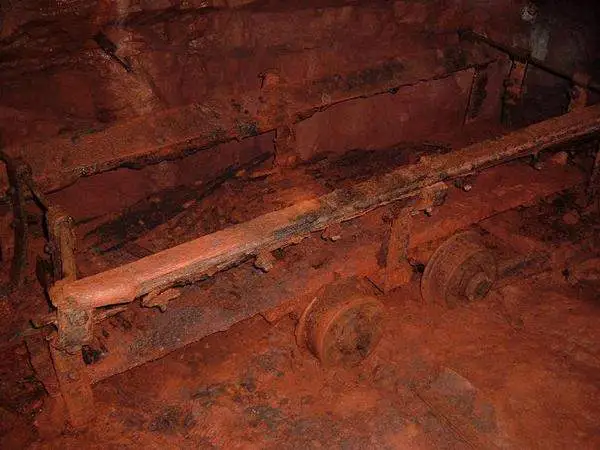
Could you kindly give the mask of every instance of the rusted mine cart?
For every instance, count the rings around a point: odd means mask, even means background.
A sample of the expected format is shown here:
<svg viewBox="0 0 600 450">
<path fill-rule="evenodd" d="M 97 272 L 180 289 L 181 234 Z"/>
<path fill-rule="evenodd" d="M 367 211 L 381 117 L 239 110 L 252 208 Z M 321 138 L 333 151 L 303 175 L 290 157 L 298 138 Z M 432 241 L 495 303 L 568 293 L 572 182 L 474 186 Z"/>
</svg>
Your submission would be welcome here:
<svg viewBox="0 0 600 450">
<path fill-rule="evenodd" d="M 161 356 L 259 313 L 271 322 L 290 313 L 297 319 L 297 344 L 313 353 L 325 365 L 356 364 L 371 353 L 383 333 L 384 309 L 380 294 L 405 284 L 422 268 L 421 290 L 424 301 L 445 303 L 450 307 L 480 299 L 520 268 L 540 262 L 540 255 L 531 254 L 512 259 L 498 259 L 491 238 L 472 226 L 497 213 L 526 204 L 581 182 L 583 174 L 576 167 L 558 163 L 549 154 L 562 145 L 592 139 L 600 130 L 600 106 L 592 106 L 459 150 L 420 157 L 418 162 L 393 169 L 387 173 L 269 213 L 98 274 L 78 279 L 73 249 L 75 241 L 72 221 L 67 213 L 47 203 L 25 174 L 25 183 L 45 207 L 56 280 L 47 293 L 56 311 L 36 321 L 44 331 L 28 339 L 33 367 L 51 395 L 63 395 L 73 425 L 86 423 L 94 414 L 92 384 Z M 127 327 L 104 326 L 127 309 Z M 549 158 L 543 170 L 533 170 L 531 160 L 540 161 Z"/>
</svg>

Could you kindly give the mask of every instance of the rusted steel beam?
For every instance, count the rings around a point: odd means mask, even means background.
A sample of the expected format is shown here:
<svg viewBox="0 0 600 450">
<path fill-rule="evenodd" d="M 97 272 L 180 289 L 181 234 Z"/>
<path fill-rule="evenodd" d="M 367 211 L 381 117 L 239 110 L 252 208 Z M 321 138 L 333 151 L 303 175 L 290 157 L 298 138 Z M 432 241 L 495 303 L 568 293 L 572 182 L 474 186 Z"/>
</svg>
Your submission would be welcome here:
<svg viewBox="0 0 600 450">
<path fill-rule="evenodd" d="M 54 306 L 86 309 L 132 301 L 137 297 L 161 291 L 177 283 L 188 281 L 226 269 L 262 252 L 284 247 L 300 241 L 311 233 L 323 229 L 332 224 L 350 220 L 388 203 L 416 195 L 422 189 L 439 182 L 525 156 L 600 131 L 600 104 L 539 123 L 497 139 L 485 141 L 450 153 L 422 159 L 418 164 L 400 168 L 379 178 L 362 183 L 350 188 L 340 189 L 317 199 L 302 202 L 287 208 L 264 215 L 252 220 L 200 238 L 109 271 L 75 281 L 61 281 L 49 291 Z"/>
<path fill-rule="evenodd" d="M 468 45 L 460 45 L 455 35 L 434 36 L 425 48 L 418 47 L 409 58 L 390 57 L 369 63 L 354 71 L 307 81 L 303 84 L 289 84 L 279 80 L 241 95 L 229 90 L 219 91 L 205 101 L 141 117 L 80 136 L 65 136 L 47 141 L 9 148 L 5 151 L 12 157 L 20 157 L 29 163 L 35 176 L 35 182 L 43 193 L 66 187 L 78 179 L 125 165 L 140 165 L 154 163 L 166 158 L 177 157 L 235 139 L 241 139 L 288 126 L 311 117 L 317 112 L 339 103 L 354 99 L 393 92 L 402 87 L 446 77 L 471 68 L 484 66 L 496 60 L 497 56 Z M 448 54 L 454 55 L 451 64 L 448 60 Z M 7 182 L 0 177 L 0 187 Z"/>
<path fill-rule="evenodd" d="M 70 353 L 63 350 L 53 339 L 49 342 L 50 347 L 50 351 L 59 387 L 69 415 L 71 425 L 76 426 L 80 426 L 85 424 L 92 420 L 95 415 L 95 410 L 93 407 L 93 394 L 91 386 L 91 381 L 80 352 Z"/>
<path fill-rule="evenodd" d="M 385 261 L 380 260 L 383 238 L 390 225 L 382 218 L 389 213 L 384 208 L 356 220 L 342 224 L 341 238 L 332 243 L 321 238 L 319 234 L 312 235 L 303 245 L 291 247 L 284 252 L 283 259 L 268 273 L 259 272 L 249 263 L 232 269 L 229 276 L 217 276 L 211 283 L 185 287 L 177 301 L 171 303 L 165 312 L 156 314 L 136 305 L 130 305 L 125 326 L 113 319 L 97 324 L 95 334 L 106 349 L 101 358 L 87 366 L 91 381 L 96 382 L 158 358 L 215 332 L 225 331 L 235 323 L 272 309 L 297 304 L 301 307 L 310 301 L 314 292 L 339 277 L 367 276 L 382 287 L 384 282 Z M 537 199 L 571 187 L 584 181 L 584 175 L 575 167 L 549 166 L 543 171 L 534 171 L 526 164 L 496 167 L 480 175 L 474 188 L 469 193 L 450 188 L 446 203 L 430 217 L 421 214 L 413 218 L 412 245 L 423 245 L 429 236 L 431 240 L 438 240 L 483 219 L 520 205 L 534 204 Z M 511 189 L 492 189 L 501 184 Z M 315 259 L 326 262 L 315 267 Z M 306 247 L 311 249 L 308 257 Z"/>
</svg>

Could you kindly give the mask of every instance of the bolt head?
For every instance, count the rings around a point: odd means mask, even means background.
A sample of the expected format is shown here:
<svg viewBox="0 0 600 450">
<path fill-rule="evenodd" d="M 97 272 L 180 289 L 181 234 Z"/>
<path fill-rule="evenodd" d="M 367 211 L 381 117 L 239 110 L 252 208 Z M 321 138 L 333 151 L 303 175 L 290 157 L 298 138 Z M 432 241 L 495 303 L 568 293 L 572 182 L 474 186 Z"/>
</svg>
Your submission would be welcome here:
<svg viewBox="0 0 600 450">
<path fill-rule="evenodd" d="M 488 293 L 492 287 L 493 281 L 489 278 L 485 272 L 478 272 L 470 279 L 465 289 L 465 295 L 470 302 L 472 302 L 484 298 Z"/>
</svg>

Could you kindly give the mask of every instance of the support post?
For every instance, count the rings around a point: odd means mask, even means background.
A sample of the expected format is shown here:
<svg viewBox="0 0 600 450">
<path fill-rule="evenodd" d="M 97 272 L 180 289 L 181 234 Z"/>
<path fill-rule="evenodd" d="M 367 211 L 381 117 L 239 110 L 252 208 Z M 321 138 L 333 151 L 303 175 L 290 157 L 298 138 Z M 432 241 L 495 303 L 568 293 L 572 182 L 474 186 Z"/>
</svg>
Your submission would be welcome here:
<svg viewBox="0 0 600 450">
<path fill-rule="evenodd" d="M 504 123 L 511 124 L 512 118 L 511 119 L 513 109 L 521 103 L 523 96 L 524 86 L 528 67 L 528 63 L 514 59 L 510 72 L 505 82 L 505 91 L 502 118 Z"/>
<path fill-rule="evenodd" d="M 280 168 L 293 167 L 299 160 L 299 156 L 296 147 L 296 137 L 293 125 L 286 125 L 276 129 L 275 140 L 275 167 Z"/>
<path fill-rule="evenodd" d="M 73 353 L 69 353 L 66 349 L 60 347 L 59 340 L 55 335 L 50 342 L 50 351 L 59 385 L 60 391 L 66 406 L 69 420 L 72 426 L 77 427 L 87 424 L 93 419 L 95 415 L 93 394 L 90 381 L 81 352 L 81 347 Z"/>
<path fill-rule="evenodd" d="M 409 283 L 412 276 L 413 271 L 412 267 L 409 263 L 407 254 L 409 246 L 411 226 L 412 222 L 412 215 L 409 208 L 403 208 L 393 220 L 391 227 L 388 245 L 384 283 L 383 288 L 386 293 L 398 287 Z"/>
<path fill-rule="evenodd" d="M 0 150 L 0 160 L 5 162 L 9 183 L 9 188 L 10 200 L 13 212 L 14 248 L 13 256 L 10 274 L 10 283 L 8 287 L 8 292 L 11 292 L 23 285 L 27 268 L 27 253 L 28 237 L 27 214 L 25 207 L 28 190 L 27 182 L 32 179 L 31 169 L 22 159 L 9 157 L 3 150 Z"/>
<path fill-rule="evenodd" d="M 93 315 L 94 309 L 86 309 L 71 305 L 70 299 L 65 299 L 58 307 L 56 315 L 58 332 L 51 337 L 49 342 L 50 350 L 61 394 L 65 403 L 70 423 L 74 426 L 81 426 L 89 422 L 94 418 L 95 412 L 93 407 L 94 401 L 91 384 L 82 355 L 82 347 L 92 339 Z M 77 277 L 77 272 L 75 256 L 75 244 L 76 240 L 72 218 L 58 207 L 49 207 L 46 214 L 47 223 L 56 284 L 75 281 Z"/>
<path fill-rule="evenodd" d="M 587 73 L 577 72 L 573 77 L 576 82 L 573 85 L 570 94 L 570 101 L 568 109 L 569 112 L 579 109 L 583 109 L 587 106 L 589 94 L 588 91 L 587 86 L 591 80 L 591 78 Z"/>
</svg>

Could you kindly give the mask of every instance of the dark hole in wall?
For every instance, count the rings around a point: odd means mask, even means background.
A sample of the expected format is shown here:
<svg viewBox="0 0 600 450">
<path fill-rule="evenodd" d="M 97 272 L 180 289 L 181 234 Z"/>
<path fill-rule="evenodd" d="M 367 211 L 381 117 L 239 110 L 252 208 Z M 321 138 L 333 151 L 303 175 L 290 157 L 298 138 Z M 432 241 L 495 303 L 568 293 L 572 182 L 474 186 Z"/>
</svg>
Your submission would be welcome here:
<svg viewBox="0 0 600 450">
<path fill-rule="evenodd" d="M 532 56 L 543 61 L 547 64 L 571 75 L 586 74 L 597 83 L 600 79 L 600 29 L 597 22 L 600 17 L 600 3 L 593 0 L 568 1 L 564 0 L 538 0 L 531 3 L 537 13 L 531 23 L 531 31 L 529 39 L 529 49 Z M 572 84 L 542 70 L 530 67 L 527 74 L 522 105 L 515 112 L 512 125 L 519 127 L 565 113 L 569 107 Z M 593 94 L 589 98 L 589 103 L 594 103 L 600 100 L 599 95 Z"/>
</svg>

